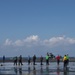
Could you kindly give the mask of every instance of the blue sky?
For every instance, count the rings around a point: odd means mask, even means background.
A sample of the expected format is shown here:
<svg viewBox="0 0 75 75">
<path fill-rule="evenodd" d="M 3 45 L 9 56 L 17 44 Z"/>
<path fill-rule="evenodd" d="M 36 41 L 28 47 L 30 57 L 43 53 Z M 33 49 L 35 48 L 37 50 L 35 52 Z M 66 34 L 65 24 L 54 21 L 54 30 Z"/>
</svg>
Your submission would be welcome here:
<svg viewBox="0 0 75 75">
<path fill-rule="evenodd" d="M 31 55 L 35 54 L 40 56 L 42 53 L 42 55 L 46 55 L 46 52 L 52 52 L 57 55 L 58 54 L 63 55 L 67 53 L 71 56 L 74 56 L 75 48 L 75 33 L 74 35 L 75 29 L 75 0 L 21 0 L 1 0 L 0 3 L 0 52 L 1 50 L 0 55 L 13 56 L 23 54 L 21 55 L 26 56 L 31 53 Z M 42 43 L 42 47 L 41 44 L 40 42 L 39 46 L 37 42 L 37 47 L 32 44 L 34 46 L 30 47 L 28 46 L 31 44 L 27 42 L 29 42 L 29 39 L 31 43 L 32 42 L 31 40 L 33 40 L 36 44 L 36 41 L 41 42 L 47 41 L 47 44 Z M 58 44 L 58 46 L 52 46 L 52 44 L 53 42 Z M 66 40 L 67 40 L 66 44 L 69 43 L 69 45 L 63 45 L 64 44 Z M 17 42 L 16 45 L 13 43 Z M 35 53 L 39 51 L 39 53 Z M 59 39 L 62 38 L 62 39 L 63 40 Z M 61 40 L 62 41 L 62 44 L 61 43 Z M 60 44 L 62 45 L 60 47 Z M 63 54 L 60 53 L 63 52 Z M 13 46 L 15 45 L 16 47 Z M 17 48 L 17 53 L 16 51 Z M 23 50 L 18 50 L 21 49 Z M 54 43 L 53 45 L 55 45 Z M 8 44 L 8 48 L 7 46 Z M 27 48 L 26 46 L 27 44 Z M 59 42 L 60 40 L 60 43 Z M 16 46 L 17 45 L 19 46 Z"/>
</svg>

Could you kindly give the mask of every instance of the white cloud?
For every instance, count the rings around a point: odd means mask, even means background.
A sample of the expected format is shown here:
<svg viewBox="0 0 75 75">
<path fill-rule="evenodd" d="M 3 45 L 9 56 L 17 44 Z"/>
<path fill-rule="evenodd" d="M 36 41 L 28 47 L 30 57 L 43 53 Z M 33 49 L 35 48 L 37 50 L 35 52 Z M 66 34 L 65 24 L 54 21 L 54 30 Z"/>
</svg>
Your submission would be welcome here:
<svg viewBox="0 0 75 75">
<path fill-rule="evenodd" d="M 19 40 L 17 40 L 12 44 L 15 46 L 23 46 L 24 45 L 23 41 Z"/>
<path fill-rule="evenodd" d="M 71 44 L 75 44 L 75 39 L 73 38 L 67 38 L 66 41 Z"/>
<path fill-rule="evenodd" d="M 63 36 L 61 37 L 53 37 L 47 40 L 44 40 L 44 44 L 47 46 L 52 47 L 63 45 L 61 46 L 66 45 L 64 46 L 69 45 L 75 44 L 75 39 L 71 38 L 67 38 Z"/>
<path fill-rule="evenodd" d="M 36 42 L 40 39 L 39 38 L 37 35 L 33 35 L 29 37 L 28 37 L 23 41 L 25 42 Z"/>
<path fill-rule="evenodd" d="M 37 35 L 33 35 L 31 36 L 30 36 L 22 40 L 17 40 L 13 42 L 11 40 L 7 39 L 6 40 L 4 44 L 6 46 L 11 46 L 9 45 L 16 46 L 25 46 L 30 47 L 38 44 L 40 41 L 39 37 Z"/>
<path fill-rule="evenodd" d="M 3 44 L 7 46 L 13 45 L 11 46 L 26 46 L 24 47 L 28 46 L 26 47 L 36 46 L 37 45 L 38 46 L 40 45 L 48 47 L 52 48 L 50 47 L 61 46 L 59 45 L 63 46 L 66 45 L 64 46 L 75 44 L 75 38 L 71 38 L 62 36 L 58 37 L 53 37 L 49 39 L 44 40 L 40 40 L 40 39 L 37 35 L 34 35 L 30 36 L 22 40 L 17 40 L 14 42 L 11 41 L 13 40 L 6 39 L 5 43 Z"/>
<path fill-rule="evenodd" d="M 31 36 L 30 36 L 23 40 L 23 41 L 25 45 L 25 46 L 30 47 L 37 46 L 40 41 L 39 37 L 37 35 L 33 35 Z"/>
<path fill-rule="evenodd" d="M 8 39 L 7 38 L 4 44 L 4 45 L 8 46 L 12 44 L 12 41 Z"/>
</svg>

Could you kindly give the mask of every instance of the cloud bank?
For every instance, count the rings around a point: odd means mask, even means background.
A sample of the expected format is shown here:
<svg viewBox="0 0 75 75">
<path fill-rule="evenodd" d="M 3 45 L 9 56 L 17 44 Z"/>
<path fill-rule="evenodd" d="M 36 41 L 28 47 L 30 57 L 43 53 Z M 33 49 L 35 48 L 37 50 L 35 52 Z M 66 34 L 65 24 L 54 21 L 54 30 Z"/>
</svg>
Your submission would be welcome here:
<svg viewBox="0 0 75 75">
<path fill-rule="evenodd" d="M 40 45 L 45 46 L 51 48 L 51 47 L 60 46 L 60 45 L 63 46 L 63 45 L 68 46 L 74 44 L 75 44 L 75 38 L 71 38 L 63 36 L 55 37 L 53 37 L 49 39 L 41 40 L 38 35 L 34 35 L 30 36 L 22 40 L 18 39 L 20 40 L 13 41 L 9 39 L 6 39 L 4 43 L 4 46 L 11 46 L 9 45 L 17 47 L 21 46 L 25 46 L 29 47 L 32 46 L 30 47 L 35 46 L 40 46 L 38 45 L 42 46 Z"/>
<path fill-rule="evenodd" d="M 42 55 L 47 53 L 45 52 L 52 52 L 58 54 L 59 53 L 60 55 L 62 51 L 63 54 L 68 53 L 70 53 L 70 50 L 72 55 L 72 49 L 74 51 L 75 46 L 74 48 L 75 44 L 75 38 L 72 38 L 63 36 L 53 37 L 49 39 L 45 39 L 43 40 L 37 35 L 31 35 L 33 36 L 26 37 L 26 38 L 21 40 L 19 39 L 14 41 L 9 39 L 8 37 L 3 44 L 2 48 L 3 46 L 2 50 L 7 50 L 10 55 L 10 51 L 14 53 L 16 56 L 16 53 L 18 54 L 22 53 L 21 54 L 25 53 L 27 55 L 31 53 L 31 54 L 35 54 L 34 53 L 38 55 L 39 53 L 41 55 L 42 53 Z M 18 52 L 15 53 L 16 50 Z"/>
</svg>

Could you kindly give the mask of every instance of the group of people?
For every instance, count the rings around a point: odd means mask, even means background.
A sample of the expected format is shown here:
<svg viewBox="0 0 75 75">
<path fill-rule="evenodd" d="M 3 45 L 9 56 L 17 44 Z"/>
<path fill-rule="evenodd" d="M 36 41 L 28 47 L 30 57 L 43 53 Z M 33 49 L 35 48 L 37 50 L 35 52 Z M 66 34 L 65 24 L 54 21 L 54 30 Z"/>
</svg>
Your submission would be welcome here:
<svg viewBox="0 0 75 75">
<path fill-rule="evenodd" d="M 66 55 L 64 55 L 63 60 L 64 64 L 64 68 L 68 68 L 67 67 L 69 63 L 69 58 L 68 54 Z M 60 57 L 59 55 L 56 57 L 57 61 L 57 65 L 59 66 L 60 61 Z"/>
<path fill-rule="evenodd" d="M 69 58 L 68 53 L 66 56 L 65 54 L 63 59 L 64 63 L 64 67 L 67 67 L 69 64 Z"/>
<path fill-rule="evenodd" d="M 22 56 L 21 54 L 18 58 L 17 56 L 13 58 L 14 64 L 15 65 L 23 65 L 22 60 L 23 62 Z M 67 66 L 69 63 L 69 58 L 68 54 L 66 55 L 64 55 L 63 59 L 64 67 L 68 67 Z M 46 60 L 46 65 L 49 65 L 49 62 L 50 58 L 53 58 L 53 56 L 50 52 L 50 55 L 48 52 L 45 58 Z M 54 57 L 57 61 L 57 65 L 59 66 L 60 60 L 61 58 L 59 54 L 58 56 Z M 35 55 L 32 57 L 33 65 L 37 65 L 35 64 L 36 60 L 36 55 Z M 40 65 L 43 65 L 43 59 L 44 59 L 42 55 L 41 54 L 40 61 Z M 30 65 L 31 61 L 31 57 L 29 55 L 27 59 L 28 61 L 28 65 Z M 3 56 L 3 64 L 5 61 L 5 56 Z"/>
<path fill-rule="evenodd" d="M 20 55 L 19 58 L 17 56 L 13 58 L 14 62 L 14 65 L 17 65 L 18 62 L 18 65 L 23 65 L 22 62 L 22 55 Z"/>
<path fill-rule="evenodd" d="M 64 64 L 64 66 L 63 64 L 64 68 L 68 68 L 67 67 L 69 64 L 69 58 L 68 53 L 66 56 L 65 54 L 63 58 L 62 59 L 62 60 Z M 49 62 L 50 58 L 54 58 L 48 53 L 47 52 L 46 59 L 46 65 L 49 65 Z M 55 58 L 57 62 L 57 66 L 59 67 L 61 56 L 59 55 L 55 56 L 57 57 L 53 57 Z"/>
<path fill-rule="evenodd" d="M 16 56 L 16 57 L 13 58 L 14 61 L 14 65 L 18 65 L 19 64 L 19 65 L 24 65 L 22 64 L 22 61 L 23 60 L 21 55 L 19 57 Z M 28 60 L 28 65 L 30 65 L 30 62 L 32 65 L 31 60 L 33 61 L 33 65 L 36 65 L 35 61 L 36 62 L 36 55 L 33 56 L 32 59 L 31 58 L 29 55 L 27 59 Z M 43 65 L 43 57 L 42 56 L 40 57 L 40 61 L 41 63 L 40 64 Z M 19 63 L 17 64 L 17 63 Z"/>
<path fill-rule="evenodd" d="M 23 62 L 22 56 L 21 54 L 18 58 L 17 56 L 13 58 L 14 64 L 15 65 L 23 65 L 22 60 Z M 28 65 L 30 65 L 31 61 L 31 57 L 29 55 L 27 61 L 28 59 Z M 37 55 L 34 55 L 33 58 L 33 63 L 35 66 L 36 56 Z"/>
</svg>

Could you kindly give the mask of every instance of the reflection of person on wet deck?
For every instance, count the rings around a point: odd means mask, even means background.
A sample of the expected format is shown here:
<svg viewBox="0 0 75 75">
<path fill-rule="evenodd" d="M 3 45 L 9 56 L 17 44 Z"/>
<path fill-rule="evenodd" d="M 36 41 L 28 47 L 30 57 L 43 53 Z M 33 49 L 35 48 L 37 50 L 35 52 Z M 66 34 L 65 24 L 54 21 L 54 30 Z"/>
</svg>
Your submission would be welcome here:
<svg viewBox="0 0 75 75">
<path fill-rule="evenodd" d="M 19 74 L 22 75 L 22 68 L 19 68 Z"/>
<path fill-rule="evenodd" d="M 18 72 L 16 67 L 14 67 L 14 71 L 17 75 Z"/>
<path fill-rule="evenodd" d="M 46 75 L 49 75 L 49 66 L 47 64 L 46 69 Z"/>
<path fill-rule="evenodd" d="M 40 70 L 41 75 L 43 75 L 43 69 L 42 64 Z"/>
<path fill-rule="evenodd" d="M 63 75 L 69 75 L 69 71 L 68 70 L 64 70 L 63 74 L 64 73 Z"/>
<path fill-rule="evenodd" d="M 28 74 L 30 74 L 30 66 L 28 66 Z"/>
<path fill-rule="evenodd" d="M 58 66 L 57 69 L 57 75 L 60 75 L 60 70 Z"/>
<path fill-rule="evenodd" d="M 36 69 L 34 65 L 33 68 L 33 75 L 36 75 Z"/>
</svg>

